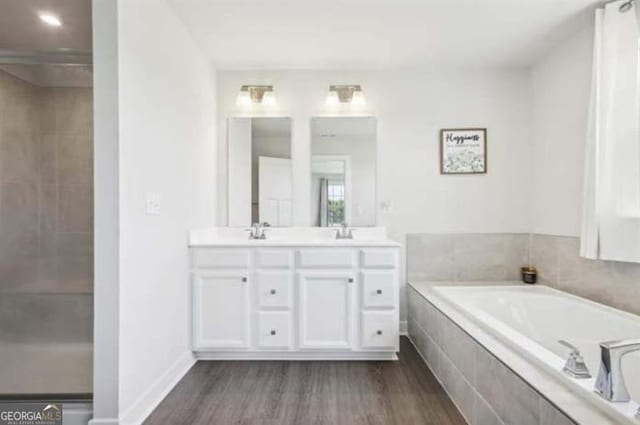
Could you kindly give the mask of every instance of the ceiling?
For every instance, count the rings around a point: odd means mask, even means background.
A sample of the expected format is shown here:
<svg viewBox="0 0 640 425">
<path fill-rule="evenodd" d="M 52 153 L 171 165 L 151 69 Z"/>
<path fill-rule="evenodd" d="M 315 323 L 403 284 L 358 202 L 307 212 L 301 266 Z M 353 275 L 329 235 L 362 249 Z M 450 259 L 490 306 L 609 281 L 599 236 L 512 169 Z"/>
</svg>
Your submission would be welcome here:
<svg viewBox="0 0 640 425">
<path fill-rule="evenodd" d="M 0 0 L 0 49 L 48 52 L 64 49 L 91 51 L 91 0 Z M 57 15 L 64 24 L 60 27 L 51 27 L 42 23 L 37 15 L 41 12 L 47 12 Z"/>
<path fill-rule="evenodd" d="M 592 9 L 598 2 L 591 0 L 279 0 L 168 0 L 172 7 L 216 66 L 222 69 L 354 69 L 404 67 L 429 65 L 476 66 L 528 66 L 558 41 L 592 19 Z"/>
<path fill-rule="evenodd" d="M 91 27 L 91 0 L 0 0 L 0 50 L 9 51 L 7 57 L 0 52 L 0 69 L 32 84 L 50 87 L 87 87 L 92 85 L 91 66 L 64 66 L 45 63 L 51 60 L 61 59 L 60 54 L 71 51 L 78 52 L 90 52 L 92 48 Z M 44 12 L 54 14 L 63 22 L 61 27 L 51 27 L 40 21 L 39 14 Z M 49 56 L 33 54 L 35 53 L 53 53 Z M 11 52 L 20 52 L 19 60 Z"/>
</svg>

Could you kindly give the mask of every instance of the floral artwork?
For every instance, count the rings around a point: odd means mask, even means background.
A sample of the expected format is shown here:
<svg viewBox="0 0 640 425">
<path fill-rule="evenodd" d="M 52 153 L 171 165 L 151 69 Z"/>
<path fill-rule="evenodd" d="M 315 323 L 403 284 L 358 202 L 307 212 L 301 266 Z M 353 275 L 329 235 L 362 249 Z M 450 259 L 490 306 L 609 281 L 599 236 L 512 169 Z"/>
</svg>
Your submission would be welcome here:
<svg viewBox="0 0 640 425">
<path fill-rule="evenodd" d="M 486 140 L 486 129 L 443 129 L 441 132 L 441 174 L 477 174 L 486 173 L 487 169 Z"/>
</svg>

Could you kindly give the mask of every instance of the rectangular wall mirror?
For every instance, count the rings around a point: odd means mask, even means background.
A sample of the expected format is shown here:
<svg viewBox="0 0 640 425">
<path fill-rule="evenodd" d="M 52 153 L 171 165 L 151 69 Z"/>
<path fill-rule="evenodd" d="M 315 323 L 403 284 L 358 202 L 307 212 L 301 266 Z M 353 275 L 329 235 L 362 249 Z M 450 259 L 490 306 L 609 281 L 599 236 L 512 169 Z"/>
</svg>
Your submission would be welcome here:
<svg viewBox="0 0 640 425">
<path fill-rule="evenodd" d="M 376 119 L 372 117 L 314 117 L 311 121 L 311 221 L 314 226 L 326 227 L 337 226 L 346 223 L 351 226 L 376 226 L 376 158 L 377 154 L 376 141 Z"/>
<path fill-rule="evenodd" d="M 291 118 L 228 118 L 227 123 L 228 165 L 228 218 L 229 226 L 249 226 L 253 223 L 267 223 L 271 226 L 292 226 L 292 178 L 291 155 Z"/>
</svg>

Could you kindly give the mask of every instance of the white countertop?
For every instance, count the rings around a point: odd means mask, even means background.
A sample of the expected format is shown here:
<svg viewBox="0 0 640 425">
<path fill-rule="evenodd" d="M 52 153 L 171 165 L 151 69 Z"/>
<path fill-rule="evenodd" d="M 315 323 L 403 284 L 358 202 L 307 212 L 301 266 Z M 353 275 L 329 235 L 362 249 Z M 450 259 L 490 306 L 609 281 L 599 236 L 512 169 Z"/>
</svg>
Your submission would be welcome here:
<svg viewBox="0 0 640 425">
<path fill-rule="evenodd" d="M 246 247 L 257 246 L 291 247 L 298 246 L 329 247 L 401 247 L 399 243 L 388 238 L 386 234 L 386 229 L 381 227 L 367 227 L 353 228 L 353 239 L 335 239 L 336 228 L 299 227 L 279 228 L 267 228 L 266 233 L 266 239 L 260 240 L 249 239 L 249 232 L 244 228 L 219 227 L 219 228 L 199 229 L 191 231 L 189 235 L 189 247 Z"/>
</svg>

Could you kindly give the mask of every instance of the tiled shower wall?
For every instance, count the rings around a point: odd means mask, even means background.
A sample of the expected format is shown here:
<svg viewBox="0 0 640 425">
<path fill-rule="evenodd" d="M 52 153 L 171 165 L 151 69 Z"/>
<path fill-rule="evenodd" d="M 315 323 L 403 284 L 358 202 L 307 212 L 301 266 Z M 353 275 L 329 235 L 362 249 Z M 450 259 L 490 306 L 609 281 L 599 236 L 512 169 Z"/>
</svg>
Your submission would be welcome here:
<svg viewBox="0 0 640 425">
<path fill-rule="evenodd" d="M 93 161 L 92 142 L 92 90 L 88 88 L 47 88 L 34 86 L 0 71 L 0 340 L 27 342 L 92 342 L 93 269 L 92 200 Z"/>
<path fill-rule="evenodd" d="M 520 267 L 531 262 L 539 270 L 539 282 L 562 290 L 640 315 L 640 264 L 605 261 L 587 260 L 579 256 L 579 238 L 531 234 L 410 234 L 407 237 L 407 276 L 409 281 L 475 281 L 480 282 L 510 280 L 520 280 Z"/>
</svg>

